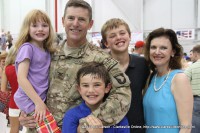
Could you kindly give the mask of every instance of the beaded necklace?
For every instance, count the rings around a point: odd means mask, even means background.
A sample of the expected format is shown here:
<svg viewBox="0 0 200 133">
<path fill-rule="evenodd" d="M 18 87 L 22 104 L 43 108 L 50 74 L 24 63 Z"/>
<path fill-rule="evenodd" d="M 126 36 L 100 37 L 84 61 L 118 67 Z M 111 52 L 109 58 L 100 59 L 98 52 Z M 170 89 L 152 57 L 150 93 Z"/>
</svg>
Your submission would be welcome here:
<svg viewBox="0 0 200 133">
<path fill-rule="evenodd" d="M 157 74 L 156 72 L 154 83 L 154 91 L 157 92 L 161 89 L 166 82 L 169 76 L 170 70 L 170 68 L 168 72 L 168 73 L 165 79 L 159 88 L 156 88 L 156 84 Z"/>
</svg>

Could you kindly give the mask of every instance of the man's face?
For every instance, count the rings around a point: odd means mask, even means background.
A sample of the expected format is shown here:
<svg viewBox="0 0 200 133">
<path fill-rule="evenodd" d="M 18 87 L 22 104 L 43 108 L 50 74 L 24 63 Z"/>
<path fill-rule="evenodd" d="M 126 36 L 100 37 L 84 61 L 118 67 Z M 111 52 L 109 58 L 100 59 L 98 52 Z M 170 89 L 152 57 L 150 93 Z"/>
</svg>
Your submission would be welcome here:
<svg viewBox="0 0 200 133">
<path fill-rule="evenodd" d="M 140 55 L 144 53 L 144 46 L 142 47 L 140 47 L 138 51 L 140 52 L 138 52 Z"/>
<path fill-rule="evenodd" d="M 194 62 L 194 60 L 193 51 L 191 51 L 189 56 L 192 62 Z"/>
<path fill-rule="evenodd" d="M 196 51 L 194 52 L 193 50 L 192 54 L 193 52 L 191 60 L 193 63 L 197 61 L 199 58 L 198 54 L 199 55 Z"/>
<path fill-rule="evenodd" d="M 68 45 L 72 47 L 78 47 L 86 42 L 86 40 L 87 30 L 88 30 L 92 27 L 93 23 L 93 21 L 89 21 L 89 11 L 87 9 L 80 7 L 68 7 L 66 11 L 66 13 L 65 17 L 62 18 L 63 25 L 65 28 L 65 33 L 66 31 Z"/>
</svg>

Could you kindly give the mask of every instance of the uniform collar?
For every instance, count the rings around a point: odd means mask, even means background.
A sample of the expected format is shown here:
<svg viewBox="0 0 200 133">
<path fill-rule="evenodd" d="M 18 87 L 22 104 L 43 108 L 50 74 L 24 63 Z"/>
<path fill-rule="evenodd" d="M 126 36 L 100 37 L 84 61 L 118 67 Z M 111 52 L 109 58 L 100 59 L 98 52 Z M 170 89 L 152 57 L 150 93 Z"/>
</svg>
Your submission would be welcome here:
<svg viewBox="0 0 200 133">
<path fill-rule="evenodd" d="M 59 53 L 61 55 L 65 55 L 66 57 L 70 56 L 68 57 L 72 57 L 76 58 L 81 57 L 84 53 L 85 55 L 85 52 L 90 43 L 88 41 L 84 44 L 81 46 L 77 48 L 68 47 L 66 44 L 67 42 L 68 41 L 64 40 L 61 45 L 61 47 Z"/>
</svg>

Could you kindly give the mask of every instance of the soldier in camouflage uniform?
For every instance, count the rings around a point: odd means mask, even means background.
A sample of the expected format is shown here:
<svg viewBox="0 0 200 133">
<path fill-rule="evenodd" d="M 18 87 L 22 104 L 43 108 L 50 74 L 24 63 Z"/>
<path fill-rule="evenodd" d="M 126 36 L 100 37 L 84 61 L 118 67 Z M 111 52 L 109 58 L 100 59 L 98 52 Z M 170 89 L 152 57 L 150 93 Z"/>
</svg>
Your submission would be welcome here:
<svg viewBox="0 0 200 133">
<path fill-rule="evenodd" d="M 107 99 L 99 108 L 91 113 L 100 119 L 104 125 L 112 125 L 118 123 L 125 116 L 129 109 L 130 105 L 131 98 L 130 83 L 128 78 L 119 68 L 118 62 L 110 57 L 109 55 L 99 48 L 89 43 L 86 38 L 87 31 L 91 28 L 93 24 L 92 15 L 92 11 L 91 7 L 87 2 L 80 0 L 70 0 L 66 5 L 64 15 L 62 19 L 65 30 L 67 35 L 67 39 L 63 42 L 59 49 L 52 58 L 51 66 L 50 71 L 50 84 L 47 96 L 47 106 L 54 116 L 59 126 L 62 127 L 62 119 L 66 111 L 71 108 L 81 103 L 82 99 L 76 88 L 76 81 L 75 77 L 77 72 L 85 62 L 89 62 L 94 61 L 99 62 L 103 62 L 109 73 L 111 77 L 113 86 Z M 29 119 L 26 117 L 22 117 L 21 115 L 20 120 L 22 124 L 28 127 L 32 127 L 35 125 L 30 121 L 26 121 Z"/>
<path fill-rule="evenodd" d="M 76 88 L 76 83 L 75 79 L 76 73 L 81 67 L 85 62 L 89 62 L 94 61 L 99 62 L 103 62 L 110 74 L 112 78 L 113 88 L 111 91 L 107 101 L 97 110 L 93 114 L 103 121 L 105 125 L 106 124 L 113 124 L 119 122 L 124 116 L 129 109 L 130 101 L 130 97 L 131 93 L 129 87 L 129 81 L 127 77 L 119 69 L 117 61 L 113 59 L 107 54 L 103 51 L 97 47 L 87 42 L 80 47 L 72 50 L 67 48 L 66 42 L 63 44 L 60 52 L 55 55 L 52 59 L 51 70 L 50 75 L 51 73 L 50 89 L 49 87 L 47 98 L 47 105 L 50 110 L 59 124 L 60 126 L 62 123 L 62 119 L 64 114 L 68 109 L 77 105 L 82 101 L 81 97 Z"/>
</svg>

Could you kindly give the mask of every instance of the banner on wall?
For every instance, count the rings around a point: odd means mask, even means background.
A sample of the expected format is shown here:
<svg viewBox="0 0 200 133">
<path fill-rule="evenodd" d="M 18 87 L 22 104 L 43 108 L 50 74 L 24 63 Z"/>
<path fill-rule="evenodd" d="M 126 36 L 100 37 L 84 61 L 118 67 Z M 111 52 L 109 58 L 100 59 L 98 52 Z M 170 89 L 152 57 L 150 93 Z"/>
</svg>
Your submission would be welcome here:
<svg viewBox="0 0 200 133">
<path fill-rule="evenodd" d="M 96 46 L 100 46 L 99 42 L 101 41 L 102 37 L 100 32 L 92 32 L 92 43 L 96 45 Z"/>
<path fill-rule="evenodd" d="M 194 40 L 195 38 L 195 30 L 193 29 L 181 29 L 179 30 L 174 30 L 176 34 L 178 39 L 181 40 Z"/>
</svg>

